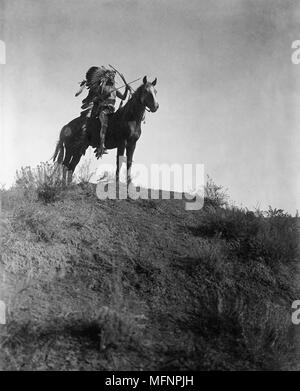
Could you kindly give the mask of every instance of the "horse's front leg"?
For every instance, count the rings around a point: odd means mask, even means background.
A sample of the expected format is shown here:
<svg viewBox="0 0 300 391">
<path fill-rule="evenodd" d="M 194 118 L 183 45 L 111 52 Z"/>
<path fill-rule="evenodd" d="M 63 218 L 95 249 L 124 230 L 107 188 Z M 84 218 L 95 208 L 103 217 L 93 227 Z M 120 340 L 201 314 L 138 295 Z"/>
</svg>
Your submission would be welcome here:
<svg viewBox="0 0 300 391">
<path fill-rule="evenodd" d="M 129 185 L 130 184 L 132 180 L 131 176 L 131 172 L 132 160 L 136 145 L 136 141 L 129 143 L 126 146 L 127 167 L 127 185 Z"/>
<path fill-rule="evenodd" d="M 123 155 L 124 157 L 125 147 L 125 143 L 117 148 L 116 166 L 116 182 L 118 185 L 119 181 L 119 177 L 120 169 L 122 165 L 123 160 L 122 159 Z"/>
</svg>

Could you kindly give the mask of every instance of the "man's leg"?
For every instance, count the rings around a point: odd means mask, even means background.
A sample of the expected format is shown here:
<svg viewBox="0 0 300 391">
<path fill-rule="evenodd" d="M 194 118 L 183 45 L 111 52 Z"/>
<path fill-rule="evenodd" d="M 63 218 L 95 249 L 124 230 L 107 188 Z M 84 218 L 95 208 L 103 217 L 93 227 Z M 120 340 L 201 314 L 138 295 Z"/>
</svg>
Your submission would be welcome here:
<svg viewBox="0 0 300 391">
<path fill-rule="evenodd" d="M 102 156 L 105 151 L 105 146 L 104 148 L 105 142 L 105 138 L 108 125 L 108 119 L 106 110 L 104 110 L 100 112 L 99 118 L 101 126 L 100 131 L 100 144 L 96 152 L 96 156 L 97 158 Z"/>
</svg>

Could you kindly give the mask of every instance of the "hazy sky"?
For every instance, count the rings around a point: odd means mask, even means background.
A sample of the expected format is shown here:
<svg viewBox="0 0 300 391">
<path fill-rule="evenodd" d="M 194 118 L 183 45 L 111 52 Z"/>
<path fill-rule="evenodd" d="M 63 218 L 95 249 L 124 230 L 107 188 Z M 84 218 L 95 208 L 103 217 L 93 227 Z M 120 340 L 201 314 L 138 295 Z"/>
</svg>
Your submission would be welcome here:
<svg viewBox="0 0 300 391">
<path fill-rule="evenodd" d="M 203 163 L 207 172 L 216 183 L 228 188 L 232 200 L 250 208 L 271 206 L 294 212 L 300 208 L 299 147 L 300 67 L 291 63 L 291 42 L 300 38 L 300 13 L 298 1 L 280 0 L 192 0 L 186 1 L 106 0 L 0 0 L 4 25 L 0 31 L 6 43 L 6 65 L 1 65 L 2 78 L 1 93 L 4 102 L 1 137 L 1 183 L 11 183 L 16 169 L 23 165 L 35 165 L 50 158 L 61 127 L 79 114 L 82 96 L 75 99 L 74 95 L 89 66 L 113 64 L 130 80 L 146 75 L 151 79 L 158 78 L 157 88 L 160 107 L 156 114 L 148 113 L 134 157 L 135 162 L 149 165 L 153 163 Z M 109 163 L 115 161 L 115 150 L 110 152 L 101 162 Z M 101 161 L 93 163 L 100 166 Z"/>
</svg>

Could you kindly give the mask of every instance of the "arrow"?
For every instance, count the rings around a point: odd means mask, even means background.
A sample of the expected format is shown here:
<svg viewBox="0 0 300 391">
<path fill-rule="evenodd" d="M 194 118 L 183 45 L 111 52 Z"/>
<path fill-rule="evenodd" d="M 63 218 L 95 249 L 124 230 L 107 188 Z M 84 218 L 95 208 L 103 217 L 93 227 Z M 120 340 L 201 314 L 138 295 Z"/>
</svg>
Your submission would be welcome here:
<svg viewBox="0 0 300 391">
<path fill-rule="evenodd" d="M 126 81 L 126 84 L 112 90 L 111 92 L 117 91 L 118 90 L 128 85 L 129 87 L 129 85 L 134 83 L 142 79 L 142 77 L 141 77 L 137 79 L 135 79 L 135 80 L 128 83 Z"/>
</svg>

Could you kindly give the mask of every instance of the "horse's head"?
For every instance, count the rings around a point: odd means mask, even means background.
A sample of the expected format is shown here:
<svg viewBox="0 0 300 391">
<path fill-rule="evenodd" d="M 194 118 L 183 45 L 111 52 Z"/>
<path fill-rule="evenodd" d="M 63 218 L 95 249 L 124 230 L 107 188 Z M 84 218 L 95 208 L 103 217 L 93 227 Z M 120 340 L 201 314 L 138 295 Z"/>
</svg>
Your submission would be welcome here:
<svg viewBox="0 0 300 391">
<path fill-rule="evenodd" d="M 157 92 L 155 88 L 154 88 L 156 84 L 157 80 L 156 77 L 153 82 L 149 82 L 148 83 L 147 78 L 146 75 L 143 79 L 143 83 L 141 91 L 140 99 L 141 103 L 147 107 L 152 112 L 156 112 L 159 107 L 156 97 Z"/>
</svg>

